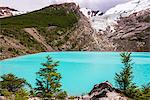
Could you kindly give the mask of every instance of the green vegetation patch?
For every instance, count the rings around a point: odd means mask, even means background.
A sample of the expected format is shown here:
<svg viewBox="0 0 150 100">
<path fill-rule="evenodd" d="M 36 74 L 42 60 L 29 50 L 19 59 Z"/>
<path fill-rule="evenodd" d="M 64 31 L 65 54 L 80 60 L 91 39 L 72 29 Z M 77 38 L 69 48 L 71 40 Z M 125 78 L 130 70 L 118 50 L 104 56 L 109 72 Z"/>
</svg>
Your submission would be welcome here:
<svg viewBox="0 0 150 100">
<path fill-rule="evenodd" d="M 144 22 L 146 22 L 150 23 L 150 16 L 147 16 L 144 20 Z"/>
<path fill-rule="evenodd" d="M 51 27 L 47 28 L 49 27 L 43 27 L 37 28 L 38 32 L 43 36 L 45 37 L 46 42 L 50 45 L 55 48 L 56 47 L 58 47 L 62 45 L 67 42 L 71 34 L 70 34 L 75 28 L 75 26 L 74 26 L 70 28 L 68 27 L 69 28 L 55 27 L 52 29 L 48 29 Z"/>
<path fill-rule="evenodd" d="M 1 28 L 19 27 L 21 28 L 34 27 L 44 27 L 53 26 L 64 27 L 64 28 L 68 27 L 73 26 L 73 24 L 77 22 L 77 14 L 76 16 L 75 12 L 68 11 L 68 10 L 64 8 L 58 9 L 50 7 L 45 7 L 47 8 L 44 8 L 40 10 L 29 13 L 16 16 L 5 18 L 1 19 Z"/>
<path fill-rule="evenodd" d="M 15 28 L 2 28 L 0 34 L 6 36 L 19 40 L 20 44 L 24 45 L 24 46 L 29 48 L 31 50 L 35 50 L 36 48 L 36 51 L 40 51 L 44 50 L 44 46 L 43 48 L 41 44 L 40 46 L 39 43 L 31 36 L 23 30 Z"/>
</svg>

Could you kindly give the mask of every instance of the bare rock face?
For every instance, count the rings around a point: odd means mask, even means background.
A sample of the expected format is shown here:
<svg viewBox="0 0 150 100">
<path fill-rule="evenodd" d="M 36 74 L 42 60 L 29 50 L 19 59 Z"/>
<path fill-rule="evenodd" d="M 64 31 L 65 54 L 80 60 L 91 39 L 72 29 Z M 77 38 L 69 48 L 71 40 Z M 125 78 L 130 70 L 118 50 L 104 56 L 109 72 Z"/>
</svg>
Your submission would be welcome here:
<svg viewBox="0 0 150 100">
<path fill-rule="evenodd" d="M 124 17 L 119 20 L 115 30 L 117 31 L 114 33 L 110 36 L 109 35 L 110 39 L 112 39 L 114 44 L 116 44 L 116 51 L 150 51 L 150 9 L 146 9 L 148 10 L 144 10 L 133 14 L 127 17 Z"/>
</svg>

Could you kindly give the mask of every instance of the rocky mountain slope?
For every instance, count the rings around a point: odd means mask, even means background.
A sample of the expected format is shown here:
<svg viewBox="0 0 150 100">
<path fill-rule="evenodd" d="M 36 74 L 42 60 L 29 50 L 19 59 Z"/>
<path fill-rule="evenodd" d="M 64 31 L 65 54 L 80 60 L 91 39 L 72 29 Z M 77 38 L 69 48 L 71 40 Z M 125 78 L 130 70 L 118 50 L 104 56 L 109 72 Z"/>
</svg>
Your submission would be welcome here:
<svg viewBox="0 0 150 100">
<path fill-rule="evenodd" d="M 150 51 L 150 0 L 134 0 L 127 3 L 121 5 L 122 9 L 117 9 L 119 5 L 109 10 L 105 13 L 98 11 L 93 11 L 89 9 L 84 8 L 80 9 L 75 3 L 68 3 L 52 5 L 36 11 L 20 15 L 0 19 L 1 21 L 0 44 L 0 59 L 3 59 L 16 56 L 21 55 L 40 52 L 47 51 Z M 128 5 L 135 6 L 130 8 L 125 7 Z M 136 6 L 136 11 L 135 9 Z"/>
<path fill-rule="evenodd" d="M 21 55 L 32 53 L 35 53 L 45 51 L 58 51 L 61 45 L 62 45 L 68 40 L 71 33 L 75 28 L 77 23 L 80 16 L 79 7 L 77 6 L 73 3 L 66 3 L 64 4 L 56 5 L 52 5 L 36 11 L 16 16 L 8 17 L 0 19 L 1 20 L 0 35 L 0 59 L 3 59 L 16 56 Z"/>
<path fill-rule="evenodd" d="M 109 38 L 113 40 L 113 42 L 117 45 L 116 48 L 117 51 L 121 51 L 125 50 L 130 51 L 150 51 L 150 9 L 145 10 L 141 11 L 140 11 L 136 13 L 132 14 L 127 17 L 120 18 L 122 19 L 118 21 L 118 25 L 115 27 L 116 32 L 110 35 L 109 34 Z"/>
<path fill-rule="evenodd" d="M 105 12 L 102 16 L 94 16 L 90 18 L 90 20 L 92 27 L 98 31 L 102 31 L 100 30 L 105 31 L 109 26 L 111 30 L 111 31 L 115 31 L 114 29 L 114 25 L 117 25 L 117 21 L 122 19 L 119 19 L 123 17 L 128 17 L 130 15 L 134 13 L 141 12 L 139 11 L 150 9 L 150 0 L 132 0 L 128 2 L 123 4 L 119 4 Z"/>
<path fill-rule="evenodd" d="M 150 43 L 150 21 L 149 23 L 150 17 L 150 0 L 132 0 L 132 1 L 122 4 L 117 5 L 116 7 L 112 8 L 102 15 L 97 16 L 89 17 L 87 13 L 91 10 L 87 9 L 82 10 L 84 15 L 88 17 L 91 25 L 95 32 L 94 33 L 97 44 L 97 49 L 93 49 L 91 50 L 106 51 L 150 51 L 149 45 Z"/>
</svg>

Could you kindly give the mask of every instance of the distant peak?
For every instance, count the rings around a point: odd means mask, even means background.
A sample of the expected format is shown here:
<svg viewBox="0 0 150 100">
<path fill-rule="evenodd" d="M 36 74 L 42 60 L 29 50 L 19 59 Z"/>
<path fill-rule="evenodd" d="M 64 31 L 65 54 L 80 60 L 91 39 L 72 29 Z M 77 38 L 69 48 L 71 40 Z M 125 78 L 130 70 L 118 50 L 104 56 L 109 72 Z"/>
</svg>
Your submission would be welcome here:
<svg viewBox="0 0 150 100">
<path fill-rule="evenodd" d="M 12 8 L 6 7 L 0 7 L 0 18 L 8 17 L 18 15 L 25 13 L 27 12 L 22 12 Z"/>
<path fill-rule="evenodd" d="M 6 10 L 15 11 L 19 11 L 17 10 L 12 8 L 6 7 L 0 7 L 0 10 Z"/>
</svg>

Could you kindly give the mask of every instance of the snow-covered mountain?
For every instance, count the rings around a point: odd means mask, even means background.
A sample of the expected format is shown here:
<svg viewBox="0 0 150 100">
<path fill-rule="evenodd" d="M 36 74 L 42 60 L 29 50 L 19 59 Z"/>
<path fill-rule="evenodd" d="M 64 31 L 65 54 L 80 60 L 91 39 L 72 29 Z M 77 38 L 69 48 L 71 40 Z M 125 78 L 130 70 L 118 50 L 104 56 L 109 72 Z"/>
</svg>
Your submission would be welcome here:
<svg viewBox="0 0 150 100">
<path fill-rule="evenodd" d="M 26 13 L 27 12 L 19 11 L 17 10 L 12 8 L 6 7 L 0 7 L 0 18 L 8 17 L 22 14 Z"/>
<path fill-rule="evenodd" d="M 106 51 L 150 51 L 150 6 L 150 0 L 132 0 L 126 3 L 117 5 L 114 7 L 105 12 L 103 15 L 99 16 L 88 16 L 87 19 L 89 20 L 90 24 L 93 29 L 93 33 L 91 33 L 91 38 L 92 36 L 94 43 L 95 41 L 96 46 L 92 46 L 94 47 L 94 50 L 99 49 Z M 84 10 L 80 10 L 86 17 L 87 15 L 88 9 L 82 9 Z"/>
<path fill-rule="evenodd" d="M 107 11 L 106 12 L 106 13 L 101 16 L 95 16 L 89 17 L 89 15 L 87 15 L 87 11 L 88 12 L 90 11 L 91 13 L 91 10 L 83 8 L 81 10 L 83 14 L 89 18 L 90 18 L 89 20 L 91 23 L 91 25 L 97 32 L 102 31 L 106 31 L 108 27 L 112 32 L 116 31 L 114 29 L 114 25 L 117 25 L 117 21 L 122 17 L 126 17 L 132 14 L 143 10 L 150 9 L 150 0 L 132 0 L 128 2 L 123 4 L 116 5 L 116 6 L 112 8 Z"/>
</svg>

